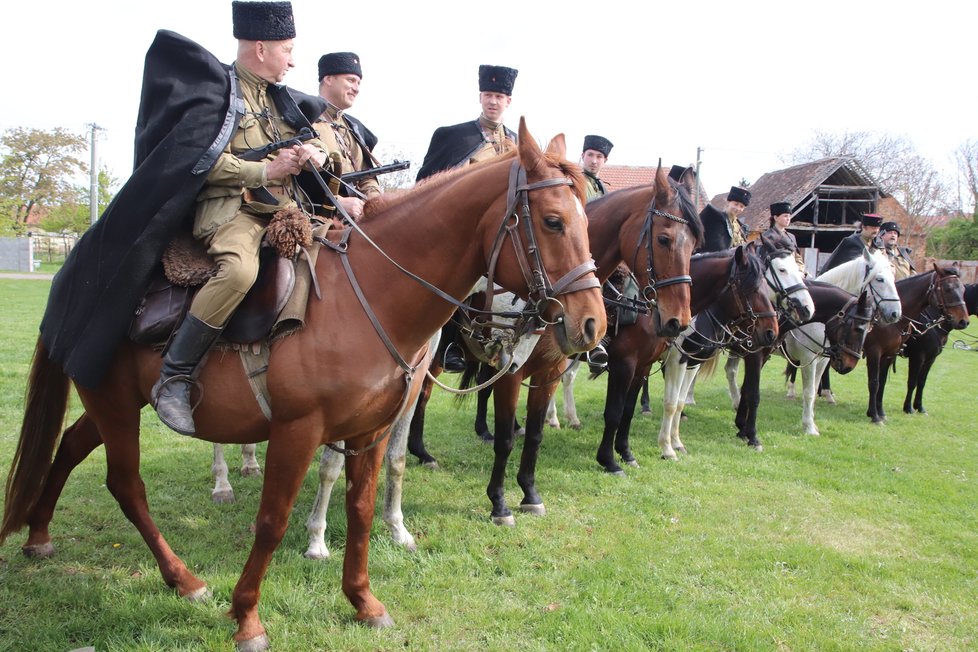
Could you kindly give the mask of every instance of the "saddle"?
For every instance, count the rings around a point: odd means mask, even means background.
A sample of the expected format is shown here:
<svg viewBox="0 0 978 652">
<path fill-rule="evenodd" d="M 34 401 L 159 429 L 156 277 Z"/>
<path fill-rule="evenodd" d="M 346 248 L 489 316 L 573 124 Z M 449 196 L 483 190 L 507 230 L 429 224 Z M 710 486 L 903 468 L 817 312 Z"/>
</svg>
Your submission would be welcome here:
<svg viewBox="0 0 978 652">
<path fill-rule="evenodd" d="M 641 292 L 633 276 L 625 265 L 619 265 L 606 282 L 602 289 L 607 314 L 608 332 L 616 332 L 621 327 L 635 324 L 638 320 L 639 314 L 646 311 L 633 307 L 641 304 Z"/>
<path fill-rule="evenodd" d="M 272 219 L 259 254 L 259 273 L 256 281 L 229 321 L 221 337 L 225 343 L 244 345 L 262 341 L 283 330 L 275 327 L 281 323 L 280 315 L 303 316 L 310 283 L 301 283 L 303 293 L 294 299 L 302 302 L 302 308 L 286 310 L 297 284 L 297 266 L 301 260 L 295 253 L 298 247 L 308 247 L 312 242 L 312 230 L 307 216 L 282 215 L 288 211 L 281 211 Z M 207 253 L 205 245 L 188 234 L 181 234 L 172 241 L 164 253 L 160 266 L 137 309 L 130 325 L 129 336 L 134 342 L 150 345 L 163 345 L 183 320 L 195 294 L 206 281 L 217 273 L 218 267 Z M 307 250 L 308 265 L 303 264 L 304 270 L 312 271 L 312 260 Z"/>
</svg>

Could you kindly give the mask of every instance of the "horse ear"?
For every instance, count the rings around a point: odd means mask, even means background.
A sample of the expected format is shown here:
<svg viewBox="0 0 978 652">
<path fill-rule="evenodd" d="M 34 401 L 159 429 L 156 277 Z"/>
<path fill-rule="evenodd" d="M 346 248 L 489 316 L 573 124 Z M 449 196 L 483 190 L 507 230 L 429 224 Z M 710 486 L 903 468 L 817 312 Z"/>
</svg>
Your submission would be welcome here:
<svg viewBox="0 0 978 652">
<path fill-rule="evenodd" d="M 523 167 L 528 170 L 536 167 L 543 155 L 543 153 L 536 141 L 529 132 L 526 126 L 525 117 L 521 116 L 519 125 L 518 138 L 518 148 L 520 160 Z"/>
<path fill-rule="evenodd" d="M 746 253 L 744 244 L 736 247 L 735 252 L 735 260 L 738 265 L 744 265 L 746 260 Z"/>
<path fill-rule="evenodd" d="M 549 143 L 546 149 L 547 153 L 552 154 L 562 159 L 566 158 L 566 140 L 564 134 L 560 133 L 553 137 L 553 138 Z"/>
<path fill-rule="evenodd" d="M 666 174 L 662 167 L 661 159 L 660 157 L 653 181 L 654 185 L 656 200 L 662 203 L 666 203 L 670 200 L 671 188 Z"/>
</svg>

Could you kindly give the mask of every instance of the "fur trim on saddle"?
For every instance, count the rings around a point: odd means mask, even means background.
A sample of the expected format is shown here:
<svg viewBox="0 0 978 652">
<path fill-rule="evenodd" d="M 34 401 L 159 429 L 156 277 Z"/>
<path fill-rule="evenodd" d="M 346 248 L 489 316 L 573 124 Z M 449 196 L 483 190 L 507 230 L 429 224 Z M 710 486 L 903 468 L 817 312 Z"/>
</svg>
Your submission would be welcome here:
<svg viewBox="0 0 978 652">
<path fill-rule="evenodd" d="M 309 247 L 312 243 L 312 227 L 309 216 L 296 207 L 290 207 L 278 211 L 272 218 L 266 231 L 265 238 L 268 245 L 275 248 L 279 256 L 286 258 L 293 258 L 300 247 Z"/>
<path fill-rule="evenodd" d="M 207 254 L 206 245 L 188 233 L 179 235 L 172 240 L 164 252 L 162 262 L 167 280 L 174 285 L 182 287 L 194 287 L 202 284 L 217 273 L 218 268 L 212 258 Z"/>
</svg>

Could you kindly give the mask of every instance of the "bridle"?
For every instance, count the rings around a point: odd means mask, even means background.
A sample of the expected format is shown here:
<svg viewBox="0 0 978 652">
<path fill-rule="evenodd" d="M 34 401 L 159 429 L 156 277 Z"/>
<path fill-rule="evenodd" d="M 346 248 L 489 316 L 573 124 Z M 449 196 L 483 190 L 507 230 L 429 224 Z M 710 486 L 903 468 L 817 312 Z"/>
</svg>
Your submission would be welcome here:
<svg viewBox="0 0 978 652">
<path fill-rule="evenodd" d="M 959 278 L 956 274 L 950 273 L 940 276 L 935 272 L 926 293 L 928 298 L 928 307 L 936 309 L 939 315 L 930 319 L 929 310 L 925 310 L 923 314 L 928 317 L 928 321 L 918 321 L 910 317 L 904 316 L 908 323 L 907 328 L 901 335 L 920 335 L 940 325 L 951 318 L 949 308 L 965 307 L 967 312 L 967 305 L 963 297 L 963 287 Z M 947 296 L 949 292 L 953 298 L 958 287 L 962 288 L 961 301 L 948 301 Z"/>
<path fill-rule="evenodd" d="M 656 196 L 652 197 L 636 246 L 632 262 L 631 269 L 636 269 L 639 250 L 644 243 L 646 254 L 646 268 L 648 281 L 641 291 L 641 295 L 646 303 L 647 309 L 656 307 L 658 289 L 678 284 L 692 284 L 692 279 L 690 275 L 679 275 L 662 279 L 657 278 L 654 267 L 653 257 L 652 229 L 654 217 L 658 216 L 686 226 L 690 225 L 690 220 L 684 217 L 675 215 L 656 208 Z"/>
<path fill-rule="evenodd" d="M 773 266 L 773 260 L 792 255 L 790 250 L 784 249 L 774 249 L 768 251 L 766 250 L 761 252 L 763 262 L 765 269 L 771 272 L 770 277 L 767 281 L 774 291 L 778 299 L 778 308 L 784 303 L 790 306 L 792 302 L 792 295 L 804 291 L 808 290 L 803 281 L 791 286 L 785 287 Z M 782 315 L 783 319 L 797 326 L 798 325 L 792 317 L 787 312 L 788 308 L 786 308 L 786 314 Z"/>
<path fill-rule="evenodd" d="M 854 328 L 850 325 L 854 323 L 865 325 L 862 329 L 862 338 L 864 342 L 869 326 L 876 320 L 876 309 L 870 314 L 864 314 L 859 311 L 859 296 L 850 299 L 839 311 L 825 322 L 825 338 L 830 341 L 829 346 L 823 348 L 824 355 L 834 361 L 839 362 L 843 353 L 850 355 L 858 360 L 862 357 L 862 350 L 856 350 L 836 336 L 840 331 L 851 332 Z"/>
</svg>

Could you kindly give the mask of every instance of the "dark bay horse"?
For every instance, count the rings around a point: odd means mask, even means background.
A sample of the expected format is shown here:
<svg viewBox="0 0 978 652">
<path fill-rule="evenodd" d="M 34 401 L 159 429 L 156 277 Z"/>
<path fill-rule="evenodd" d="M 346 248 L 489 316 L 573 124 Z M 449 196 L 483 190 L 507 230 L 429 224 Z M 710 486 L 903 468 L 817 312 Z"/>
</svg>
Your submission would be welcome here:
<svg viewBox="0 0 978 652">
<path fill-rule="evenodd" d="M 908 358 L 907 391 L 903 408 L 904 412 L 908 414 L 927 412 L 922 402 L 923 391 L 930 369 L 946 343 L 951 330 L 942 319 L 938 325 L 915 336 L 911 336 L 906 343 L 903 354 Z M 969 315 L 978 316 L 978 284 L 965 284 L 964 289 L 964 298 Z"/>
<path fill-rule="evenodd" d="M 325 296 L 309 303 L 304 330 L 274 343 L 266 377 L 274 413 L 267 422 L 253 396 L 242 365 L 234 356 L 211 356 L 200 377 L 206 390 L 193 418 L 203 439 L 224 444 L 268 441 L 265 473 L 253 547 L 231 597 L 230 615 L 238 622 L 234 639 L 240 650 L 264 650 L 269 644 L 257 609 L 261 583 L 287 527 L 290 511 L 317 447 L 340 440 L 361 454 L 346 458 L 348 534 L 342 584 L 359 621 L 378 627 L 393 624 L 385 606 L 370 591 L 367 556 L 379 468 L 384 454 L 386 429 L 417 394 L 430 356 L 426 343 L 452 315 L 455 305 L 482 275 L 530 300 L 538 318 L 554 324 L 554 341 L 566 356 L 592 348 L 605 333 L 606 317 L 588 245 L 583 179 L 577 166 L 565 160 L 565 141 L 561 134 L 542 152 L 521 119 L 518 151 L 456 172 L 439 175 L 405 193 L 370 202 L 361 230 L 349 236 L 348 247 L 324 250 L 314 271 Z M 48 529 L 59 495 L 72 469 L 101 443 L 106 448 L 107 487 L 151 549 L 166 584 L 188 599 L 204 597 L 210 591 L 169 547 L 150 515 L 139 470 L 139 420 L 160 367 L 160 356 L 150 348 L 123 342 L 99 387 L 75 386 L 86 412 L 60 436 L 71 382 L 38 342 L 31 369 L 22 431 L 6 486 L 6 499 L 0 540 L 29 525 L 25 554 L 46 557 L 54 552 Z M 432 244 L 451 256 L 433 255 Z"/>
<path fill-rule="evenodd" d="M 943 322 L 952 329 L 963 329 L 969 325 L 969 311 L 964 298 L 964 287 L 955 268 L 942 268 L 934 264 L 933 270 L 902 279 L 896 283 L 903 310 L 903 317 L 894 324 L 875 327 L 867 337 L 865 349 L 869 393 L 867 415 L 875 424 L 883 423 L 886 417 L 883 405 L 883 398 L 888 372 L 904 343 L 915 334 L 919 335 Z"/>
<path fill-rule="evenodd" d="M 654 306 L 649 317 L 651 328 L 663 336 L 673 336 L 682 330 L 690 321 L 689 302 L 690 292 L 689 259 L 701 236 L 702 229 L 686 187 L 669 179 L 665 171 L 658 169 L 653 184 L 616 191 L 587 203 L 588 236 L 600 279 L 605 281 L 623 260 L 631 266 L 643 295 Z M 517 479 L 524 495 L 520 505 L 520 511 L 538 515 L 546 512 L 536 487 L 535 470 L 547 406 L 568 360 L 554 345 L 548 329 L 525 364 L 515 373 L 502 376 L 491 386 L 494 408 L 494 464 L 487 490 L 492 505 L 491 518 L 498 525 L 513 525 L 515 520 L 504 498 L 505 471 L 514 442 L 514 427 L 521 383 L 529 378 L 524 442 Z M 431 459 L 423 447 L 423 412 L 419 406 L 412 429 L 409 450 L 416 455 L 421 451 Z M 488 431 L 485 419 L 489 391 L 482 391 L 475 429 Z M 471 366 L 462 379 L 463 386 L 470 383 L 476 373 L 476 366 Z"/>
<path fill-rule="evenodd" d="M 859 361 L 875 307 L 869 291 L 865 290 L 857 297 L 838 287 L 827 283 L 805 280 L 815 306 L 815 312 L 810 321 L 825 324 L 823 332 L 828 345 L 824 352 L 830 366 L 843 375 L 855 368 Z M 761 370 L 773 352 L 772 347 L 744 355 L 744 378 L 735 419 L 737 437 L 756 450 L 760 451 L 764 448 L 757 436 L 757 413 L 760 400 L 760 380 Z M 786 335 L 803 326 L 794 320 L 781 320 L 782 332 Z"/>
<path fill-rule="evenodd" d="M 691 296 L 691 312 L 695 317 L 693 323 L 702 322 L 703 331 L 693 330 L 696 335 L 708 330 L 707 338 L 710 345 L 722 345 L 730 337 L 754 338 L 761 345 L 771 345 L 777 336 L 777 314 L 770 300 L 763 265 L 752 244 L 720 252 L 696 255 L 690 261 L 690 274 L 693 280 Z M 658 336 L 649 326 L 648 319 L 641 315 L 636 323 L 621 328 L 610 337 L 603 437 L 595 457 L 606 472 L 618 475 L 625 474 L 615 457 L 616 452 L 627 465 L 638 466 L 629 444 L 630 428 L 637 400 L 653 364 L 663 356 L 674 340 Z M 679 338 L 692 340 L 691 327 Z"/>
</svg>

